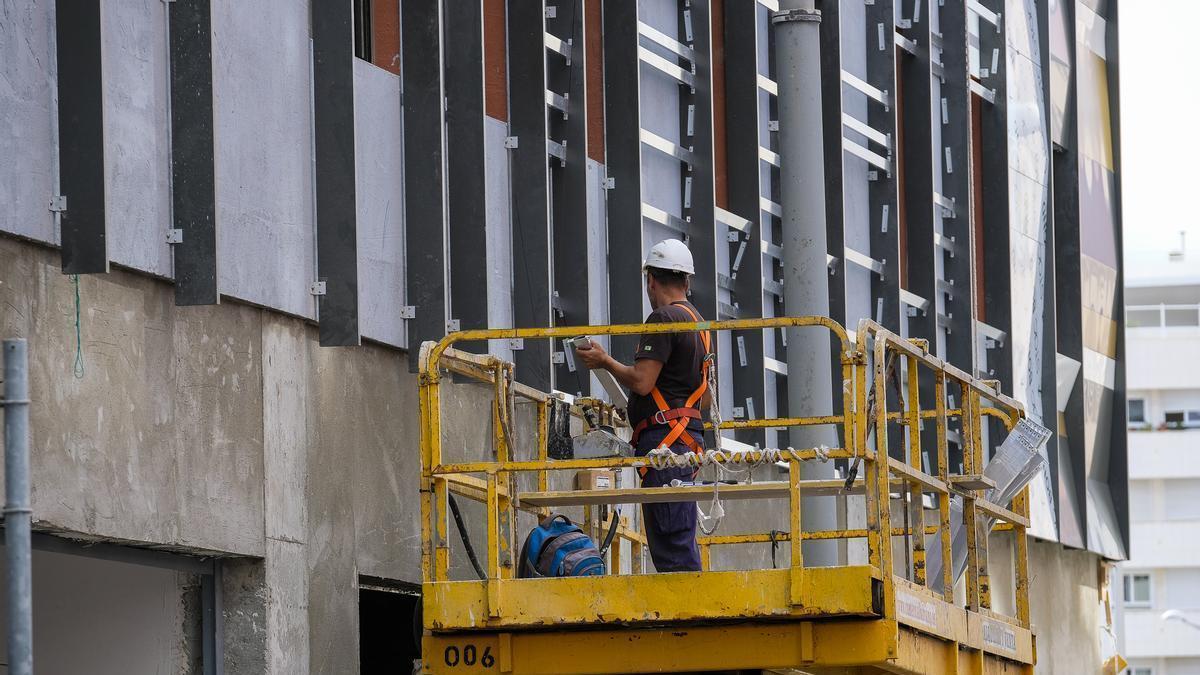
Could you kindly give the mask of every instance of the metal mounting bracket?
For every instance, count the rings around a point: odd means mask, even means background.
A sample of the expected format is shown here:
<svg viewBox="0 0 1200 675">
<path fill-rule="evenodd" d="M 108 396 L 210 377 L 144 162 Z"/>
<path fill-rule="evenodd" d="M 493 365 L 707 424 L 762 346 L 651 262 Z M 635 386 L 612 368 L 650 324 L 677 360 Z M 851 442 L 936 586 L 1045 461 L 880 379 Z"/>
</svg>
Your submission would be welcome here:
<svg viewBox="0 0 1200 675">
<path fill-rule="evenodd" d="M 167 229 L 166 238 L 166 242 L 169 244 L 178 244 L 183 242 L 183 230 L 178 228 Z"/>
<path fill-rule="evenodd" d="M 57 195 L 50 199 L 48 207 L 49 211 L 59 213 L 67 211 L 67 197 L 64 195 Z"/>
<path fill-rule="evenodd" d="M 459 319 L 449 319 L 446 323 L 446 328 L 447 332 L 456 332 L 461 330 L 461 325 Z"/>
<path fill-rule="evenodd" d="M 517 136 L 507 136 L 504 141 L 504 147 L 507 149 L 514 149 L 518 148 L 519 144 L 519 140 Z"/>
<path fill-rule="evenodd" d="M 327 286 L 325 281 L 315 281 L 310 284 L 309 289 L 310 294 L 316 296 L 322 296 L 326 295 Z"/>
<path fill-rule="evenodd" d="M 771 16 L 771 24 L 778 24 L 792 22 L 821 22 L 822 19 L 821 10 L 787 9 L 773 12 Z"/>
<path fill-rule="evenodd" d="M 402 319 L 410 320 L 415 318 L 415 314 L 416 308 L 414 305 L 407 305 L 401 307 L 399 311 L 399 317 Z"/>
</svg>

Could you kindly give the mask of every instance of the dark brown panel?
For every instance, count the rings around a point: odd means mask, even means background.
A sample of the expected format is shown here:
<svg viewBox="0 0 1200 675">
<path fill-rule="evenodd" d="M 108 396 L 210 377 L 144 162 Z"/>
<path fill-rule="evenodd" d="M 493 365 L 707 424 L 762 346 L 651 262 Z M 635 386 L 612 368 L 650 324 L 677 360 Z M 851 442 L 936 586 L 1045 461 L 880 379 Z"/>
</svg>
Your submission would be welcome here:
<svg viewBox="0 0 1200 675">
<path fill-rule="evenodd" d="M 602 21 L 602 9 L 601 0 L 584 0 L 585 20 L 586 82 L 587 110 L 587 153 L 590 158 L 602 164 L 605 160 L 604 115 L 604 75 Z"/>
<path fill-rule="evenodd" d="M 387 2 L 375 2 L 371 3 L 372 63 L 395 74 L 400 75 L 400 41 L 399 2 L 394 0 Z"/>
<path fill-rule="evenodd" d="M 485 72 L 485 109 L 488 116 L 503 121 L 508 121 L 505 0 L 483 0 L 484 23 L 483 28 Z"/>
</svg>

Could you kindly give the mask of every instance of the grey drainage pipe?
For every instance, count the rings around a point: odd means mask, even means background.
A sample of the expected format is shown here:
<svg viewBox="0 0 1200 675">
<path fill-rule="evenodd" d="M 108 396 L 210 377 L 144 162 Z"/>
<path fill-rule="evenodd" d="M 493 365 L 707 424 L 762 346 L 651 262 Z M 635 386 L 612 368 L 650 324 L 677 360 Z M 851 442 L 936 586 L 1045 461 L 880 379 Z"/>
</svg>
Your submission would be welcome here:
<svg viewBox="0 0 1200 675">
<path fill-rule="evenodd" d="M 32 675 L 32 660 L 31 515 L 29 477 L 29 409 L 27 344 L 25 340 L 13 339 L 3 341 L 4 395 L 0 403 L 4 410 L 5 474 L 6 497 L 4 518 L 7 571 L 8 662 L 10 675 Z"/>
</svg>

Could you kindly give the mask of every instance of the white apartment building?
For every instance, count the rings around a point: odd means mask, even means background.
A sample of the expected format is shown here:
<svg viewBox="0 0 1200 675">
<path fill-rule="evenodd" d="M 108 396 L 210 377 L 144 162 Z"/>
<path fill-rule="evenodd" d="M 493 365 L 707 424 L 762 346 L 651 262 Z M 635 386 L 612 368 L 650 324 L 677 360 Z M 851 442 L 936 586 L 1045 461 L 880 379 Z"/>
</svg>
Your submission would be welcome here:
<svg viewBox="0 0 1200 675">
<path fill-rule="evenodd" d="M 1126 288 L 1127 321 L 1126 342 L 1129 439 L 1130 559 L 1120 567 L 1121 581 L 1115 593 L 1122 602 L 1122 652 L 1130 662 L 1130 675 L 1200 675 L 1200 258 L 1174 253 L 1156 271 L 1154 277 L 1130 278 Z"/>
</svg>

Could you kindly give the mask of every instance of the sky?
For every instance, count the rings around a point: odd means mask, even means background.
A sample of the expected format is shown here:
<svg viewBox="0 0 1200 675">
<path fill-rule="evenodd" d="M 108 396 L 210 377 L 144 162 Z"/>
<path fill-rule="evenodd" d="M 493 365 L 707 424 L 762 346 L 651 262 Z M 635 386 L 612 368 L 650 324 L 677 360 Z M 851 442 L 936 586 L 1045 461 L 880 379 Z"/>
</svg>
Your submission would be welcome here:
<svg viewBox="0 0 1200 675">
<path fill-rule="evenodd" d="M 1200 152 L 1200 73 L 1197 69 L 1194 32 L 1200 24 L 1200 0 L 1124 0 L 1120 3 L 1119 24 L 1121 171 L 1126 283 L 1165 277 L 1200 277 Z M 1166 252 L 1180 248 L 1180 231 L 1186 231 L 1186 254 L 1182 262 L 1168 262 Z"/>
</svg>

